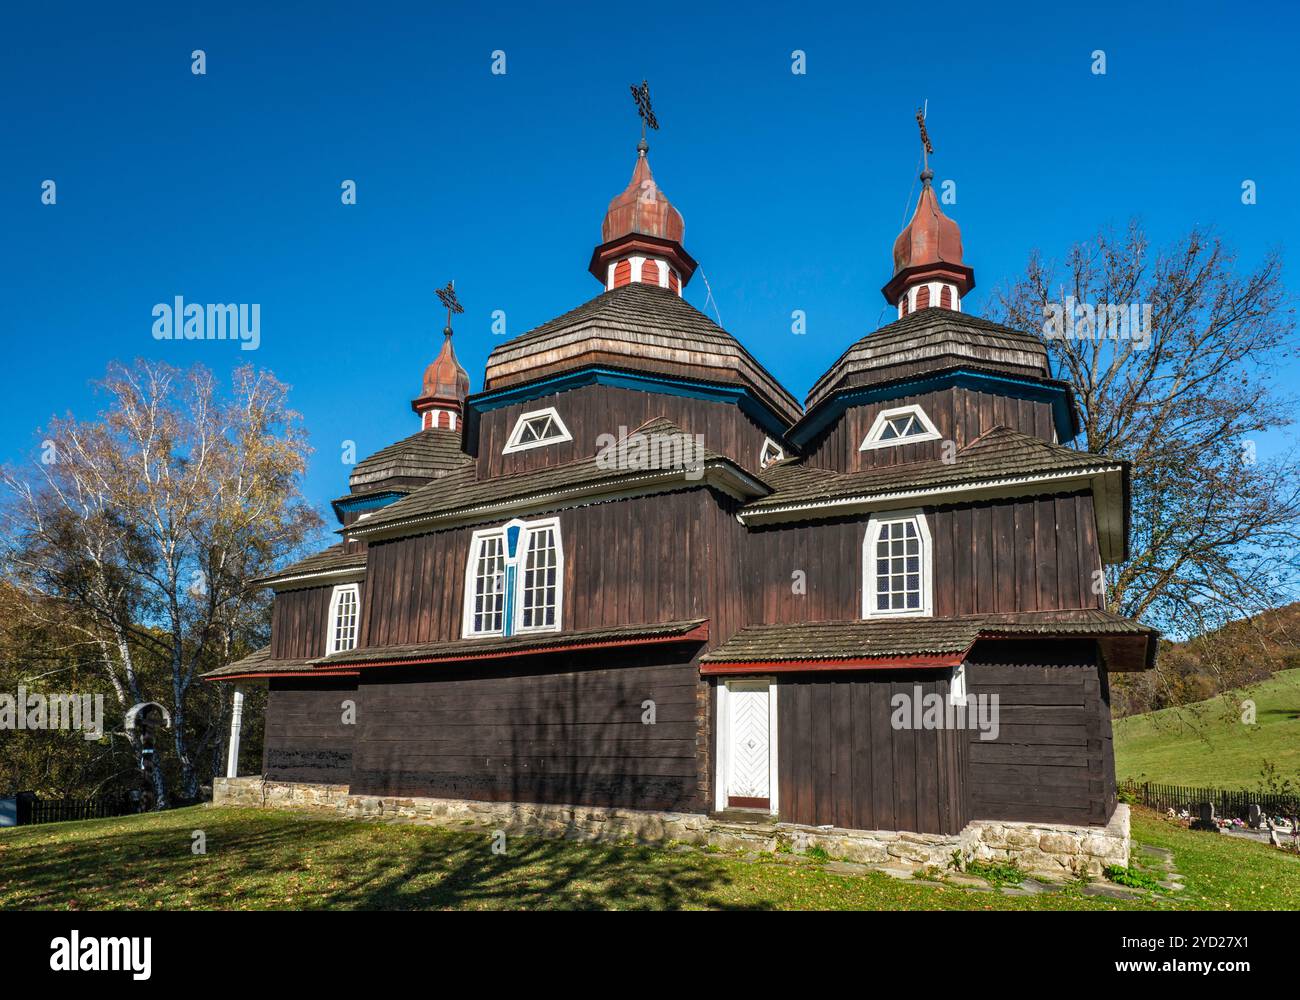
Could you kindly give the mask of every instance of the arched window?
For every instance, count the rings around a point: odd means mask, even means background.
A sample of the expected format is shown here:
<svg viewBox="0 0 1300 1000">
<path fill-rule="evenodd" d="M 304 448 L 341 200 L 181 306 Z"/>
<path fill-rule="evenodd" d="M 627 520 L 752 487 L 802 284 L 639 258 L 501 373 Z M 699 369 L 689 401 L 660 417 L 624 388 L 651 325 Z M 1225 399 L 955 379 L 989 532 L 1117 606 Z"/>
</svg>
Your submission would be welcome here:
<svg viewBox="0 0 1300 1000">
<path fill-rule="evenodd" d="M 940 304 L 942 308 L 953 309 L 953 293 L 952 286 L 946 284 L 942 286 Z"/>
<path fill-rule="evenodd" d="M 563 554 L 558 517 L 534 521 L 514 520 L 503 526 L 477 531 L 472 535 L 467 566 L 463 628 L 463 636 L 512 635 L 522 632 L 557 631 L 562 627 Z"/>
<path fill-rule="evenodd" d="M 617 288 L 631 283 L 632 267 L 630 259 L 624 259 L 619 261 L 615 267 L 613 282 L 613 287 Z"/>
<path fill-rule="evenodd" d="M 916 309 L 919 310 L 929 307 L 930 303 L 930 289 L 928 285 L 922 285 L 918 288 L 916 300 Z"/>
<path fill-rule="evenodd" d="M 870 518 L 864 540 L 863 557 L 863 618 L 898 617 L 927 617 L 932 615 L 932 543 L 925 516 L 919 510 L 874 515 Z"/>
<path fill-rule="evenodd" d="M 353 583 L 336 586 L 331 595 L 328 617 L 328 632 L 326 644 L 326 654 L 330 654 L 350 650 L 356 647 L 359 618 L 359 586 Z"/>
</svg>

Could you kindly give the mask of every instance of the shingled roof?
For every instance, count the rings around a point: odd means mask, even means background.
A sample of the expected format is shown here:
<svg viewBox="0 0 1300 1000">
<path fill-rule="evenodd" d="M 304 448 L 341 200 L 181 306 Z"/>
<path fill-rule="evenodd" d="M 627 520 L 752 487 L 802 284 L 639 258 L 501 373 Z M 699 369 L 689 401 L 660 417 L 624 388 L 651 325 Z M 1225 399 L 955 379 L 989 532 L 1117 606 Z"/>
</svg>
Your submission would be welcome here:
<svg viewBox="0 0 1300 1000">
<path fill-rule="evenodd" d="M 704 641 L 708 637 L 707 618 L 659 623 L 637 624 L 548 633 L 528 633 L 505 637 L 477 638 L 428 643 L 359 648 L 330 655 L 315 661 L 321 669 L 348 667 L 450 662 L 503 657 L 525 653 L 541 653 L 551 649 L 605 648 L 636 643 L 680 641 Z"/>
<path fill-rule="evenodd" d="M 742 516 L 779 510 L 798 505 L 854 498 L 869 498 L 898 492 L 922 491 L 1011 478 L 1073 472 L 1081 474 L 1102 470 L 1123 470 L 1124 462 L 1054 444 L 998 425 L 956 452 L 952 463 L 937 459 L 879 467 L 851 473 L 839 473 L 791 463 L 770 467 L 762 476 L 774 492 L 746 505 Z"/>
<path fill-rule="evenodd" d="M 804 402 L 809 412 L 839 389 L 891 381 L 902 377 L 965 366 L 1023 377 L 1049 379 L 1050 371 L 1046 347 L 1038 336 L 953 310 L 931 307 L 912 313 L 873 332 L 850 346 L 813 386 Z"/>
<path fill-rule="evenodd" d="M 313 659 L 272 659 L 270 646 L 266 646 L 239 660 L 201 675 L 204 679 L 231 679 L 245 677 L 321 675 L 322 671 L 315 669 Z"/>
<path fill-rule="evenodd" d="M 1004 638 L 1099 638 L 1111 670 L 1141 670 L 1153 664 L 1158 634 L 1155 629 L 1100 609 L 1007 613 L 941 618 L 906 618 L 754 625 L 741 628 L 729 640 L 702 657 L 702 673 L 736 673 L 799 664 L 802 669 L 884 669 L 953 667 L 960 663 L 978 640 Z"/>
<path fill-rule="evenodd" d="M 347 552 L 343 543 L 338 543 L 296 562 L 273 574 L 254 580 L 253 583 L 259 585 L 274 585 L 287 583 L 300 578 L 364 568 L 367 559 L 365 551 Z"/>
<path fill-rule="evenodd" d="M 387 481 L 431 480 L 441 477 L 472 463 L 473 459 L 460 449 L 460 431 L 432 428 L 422 430 L 388 446 L 360 461 L 353 468 L 349 481 L 353 492 L 360 492 Z"/>
<path fill-rule="evenodd" d="M 340 531 L 362 537 L 411 522 L 425 523 L 500 508 L 509 509 L 531 501 L 548 502 L 592 492 L 608 492 L 638 481 L 659 477 L 685 486 L 698 485 L 703 479 L 687 480 L 685 471 L 678 468 L 609 468 L 595 456 L 585 459 L 508 476 L 479 480 L 473 467 L 460 468 Z M 720 470 L 753 496 L 767 490 L 761 481 L 731 459 L 705 448 L 702 461 L 706 477 L 710 469 Z M 636 432 L 647 436 L 683 434 L 680 427 L 665 418 L 656 418 L 637 428 Z"/>
<path fill-rule="evenodd" d="M 672 291 L 639 281 L 610 290 L 572 310 L 495 348 L 488 357 L 484 386 L 487 392 L 592 364 L 605 364 L 747 387 L 787 424 L 795 423 L 803 413 L 797 401 L 734 337 Z"/>
</svg>

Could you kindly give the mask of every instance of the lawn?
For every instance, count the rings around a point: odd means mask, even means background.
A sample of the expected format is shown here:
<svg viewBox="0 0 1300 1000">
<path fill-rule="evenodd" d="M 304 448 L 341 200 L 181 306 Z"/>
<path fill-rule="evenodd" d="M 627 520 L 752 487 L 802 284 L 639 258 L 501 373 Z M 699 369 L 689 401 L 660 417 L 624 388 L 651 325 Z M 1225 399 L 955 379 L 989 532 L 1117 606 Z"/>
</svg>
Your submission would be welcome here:
<svg viewBox="0 0 1300 1000">
<path fill-rule="evenodd" d="M 1172 784 L 1219 787 L 1231 789 L 1256 789 L 1263 760 L 1275 762 L 1280 773 L 1300 785 L 1300 670 L 1286 670 L 1242 691 L 1177 709 L 1166 709 L 1115 721 L 1114 730 L 1117 777 Z M 1248 697 L 1256 702 L 1256 721 L 1253 726 L 1241 722 L 1241 701 Z"/>
<path fill-rule="evenodd" d="M 1133 902 L 1087 896 L 1078 885 L 1050 895 L 1012 897 L 917 881 L 902 882 L 880 873 L 838 876 L 817 864 L 792 865 L 762 855 L 755 860 L 702 850 L 512 838 L 504 855 L 493 854 L 487 833 L 443 830 L 426 826 L 345 820 L 284 811 L 199 807 L 152 815 L 0 830 L 0 909 L 497 909 L 1300 909 L 1300 860 L 1259 844 L 1183 830 L 1152 814 L 1135 809 L 1135 840 L 1172 850 L 1187 888 Z M 193 832 L 205 833 L 207 854 L 192 854 Z"/>
</svg>

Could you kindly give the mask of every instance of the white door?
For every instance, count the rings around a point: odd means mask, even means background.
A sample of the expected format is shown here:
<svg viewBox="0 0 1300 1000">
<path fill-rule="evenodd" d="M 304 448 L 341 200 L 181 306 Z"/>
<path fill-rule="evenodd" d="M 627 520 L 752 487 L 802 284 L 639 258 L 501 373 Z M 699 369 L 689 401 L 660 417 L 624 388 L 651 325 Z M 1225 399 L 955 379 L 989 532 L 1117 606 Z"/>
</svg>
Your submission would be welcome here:
<svg viewBox="0 0 1300 1000">
<path fill-rule="evenodd" d="M 773 715 L 769 680 L 765 679 L 731 680 L 727 685 L 726 705 L 728 717 L 726 796 L 728 807 L 770 809 L 772 804 L 772 731 Z"/>
</svg>

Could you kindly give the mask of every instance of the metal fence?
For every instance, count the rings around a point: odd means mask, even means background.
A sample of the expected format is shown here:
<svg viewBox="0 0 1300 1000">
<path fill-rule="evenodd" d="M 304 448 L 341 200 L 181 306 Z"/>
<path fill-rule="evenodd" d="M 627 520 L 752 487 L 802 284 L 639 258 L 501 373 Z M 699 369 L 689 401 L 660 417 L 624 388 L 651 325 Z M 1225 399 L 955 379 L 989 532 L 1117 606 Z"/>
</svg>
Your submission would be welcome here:
<svg viewBox="0 0 1300 1000">
<path fill-rule="evenodd" d="M 1162 811 L 1172 809 L 1176 812 L 1186 809 L 1191 816 L 1196 816 L 1201 803 L 1209 802 L 1214 805 L 1216 815 L 1228 818 L 1248 819 L 1249 806 L 1257 804 L 1265 815 L 1293 817 L 1300 814 L 1300 794 L 1275 794 L 1253 791 L 1173 785 L 1129 780 L 1123 783 L 1121 789 L 1142 805 Z"/>
<path fill-rule="evenodd" d="M 137 804 L 125 795 L 114 795 L 83 799 L 42 799 L 30 793 L 19 793 L 16 797 L 17 825 L 24 825 L 111 817 L 130 814 L 138 810 Z"/>
</svg>

